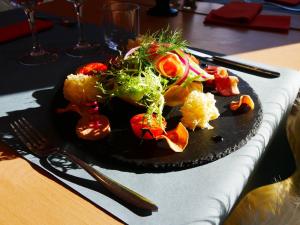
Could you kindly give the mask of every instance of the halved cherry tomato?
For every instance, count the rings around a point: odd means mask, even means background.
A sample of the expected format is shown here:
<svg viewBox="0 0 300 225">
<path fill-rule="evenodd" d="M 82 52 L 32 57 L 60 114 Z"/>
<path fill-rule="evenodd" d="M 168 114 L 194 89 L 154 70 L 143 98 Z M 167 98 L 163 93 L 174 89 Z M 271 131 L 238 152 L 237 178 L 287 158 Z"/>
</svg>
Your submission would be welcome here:
<svg viewBox="0 0 300 225">
<path fill-rule="evenodd" d="M 144 114 L 137 114 L 131 118 L 130 123 L 134 134 L 138 137 L 142 139 L 148 139 L 146 140 L 154 139 L 158 137 L 163 134 L 166 126 L 166 122 L 164 118 L 161 125 L 155 115 L 154 116 L 153 114 L 151 118 L 147 118 Z"/>
<path fill-rule="evenodd" d="M 166 122 L 164 118 L 161 126 L 159 123 L 155 115 L 152 115 L 152 118 L 148 119 L 144 114 L 138 114 L 133 116 L 130 121 L 132 129 L 134 133 L 138 138 L 150 140 L 152 139 L 159 140 L 165 139 L 169 147 L 175 152 L 183 152 L 186 147 L 188 143 L 189 135 L 187 129 L 180 122 L 175 129 L 165 132 Z"/>
<path fill-rule="evenodd" d="M 103 72 L 107 70 L 107 65 L 104 64 L 100 62 L 91 62 L 93 63 L 89 63 L 82 66 L 77 69 L 76 71 L 77 75 L 79 73 L 87 75 L 94 75 L 100 73 L 98 72 Z"/>
<path fill-rule="evenodd" d="M 76 133 L 79 138 L 87 140 L 98 140 L 103 138 L 110 134 L 111 129 L 109 121 L 107 117 L 103 115 L 95 114 L 91 114 L 93 115 L 87 115 L 82 117 L 78 122 L 76 128 Z"/>
</svg>

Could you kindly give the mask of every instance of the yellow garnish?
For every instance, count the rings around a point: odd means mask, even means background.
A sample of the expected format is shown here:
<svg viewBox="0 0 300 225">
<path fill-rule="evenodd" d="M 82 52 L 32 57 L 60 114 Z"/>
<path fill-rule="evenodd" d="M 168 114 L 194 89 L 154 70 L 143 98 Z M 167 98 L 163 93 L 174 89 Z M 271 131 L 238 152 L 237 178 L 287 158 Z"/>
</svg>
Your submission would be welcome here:
<svg viewBox="0 0 300 225">
<path fill-rule="evenodd" d="M 210 93 L 205 93 L 195 90 L 190 93 L 186 99 L 184 104 L 181 108 L 181 111 L 183 116 L 181 120 L 184 126 L 192 130 L 193 130 L 197 127 L 210 129 L 214 128 L 209 124 L 209 121 L 216 119 L 220 116 L 219 112 L 215 105 L 216 100 L 215 102 L 214 96 Z"/>
<path fill-rule="evenodd" d="M 71 74 L 69 75 L 68 75 L 64 82 L 64 86 L 63 91 L 65 99 L 69 100 L 71 102 L 79 105 L 83 103 L 88 102 L 96 101 L 97 97 L 98 91 L 95 86 L 98 79 L 96 76 L 89 76 L 81 74 L 73 75 L 75 74 Z"/>
</svg>

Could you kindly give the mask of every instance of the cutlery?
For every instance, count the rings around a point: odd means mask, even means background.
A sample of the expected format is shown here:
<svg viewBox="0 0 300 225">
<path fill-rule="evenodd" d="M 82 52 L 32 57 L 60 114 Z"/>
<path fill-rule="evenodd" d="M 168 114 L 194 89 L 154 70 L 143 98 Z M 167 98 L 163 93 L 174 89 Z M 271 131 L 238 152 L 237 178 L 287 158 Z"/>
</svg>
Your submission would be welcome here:
<svg viewBox="0 0 300 225">
<path fill-rule="evenodd" d="M 267 78 L 276 78 L 280 76 L 279 72 L 269 70 L 254 66 L 242 63 L 217 56 L 214 56 L 194 50 L 190 48 L 187 48 L 187 52 L 205 61 L 213 63 L 217 65 L 223 66 L 227 68 L 237 70 L 242 72 L 246 72 L 250 74 L 256 75 Z"/>
<path fill-rule="evenodd" d="M 10 125 L 16 135 L 20 140 L 28 149 L 30 151 L 39 157 L 42 158 L 46 157 L 53 153 L 58 153 L 66 156 L 69 160 L 78 165 L 82 168 L 100 183 L 104 187 L 113 194 L 118 197 L 122 200 L 138 208 L 145 210 L 153 211 L 157 211 L 158 207 L 152 202 L 148 199 L 132 190 L 124 186 L 109 178 L 88 164 L 62 148 L 54 146 L 51 146 L 44 136 L 35 128 L 23 117 L 19 119 L 14 121 Z"/>
</svg>

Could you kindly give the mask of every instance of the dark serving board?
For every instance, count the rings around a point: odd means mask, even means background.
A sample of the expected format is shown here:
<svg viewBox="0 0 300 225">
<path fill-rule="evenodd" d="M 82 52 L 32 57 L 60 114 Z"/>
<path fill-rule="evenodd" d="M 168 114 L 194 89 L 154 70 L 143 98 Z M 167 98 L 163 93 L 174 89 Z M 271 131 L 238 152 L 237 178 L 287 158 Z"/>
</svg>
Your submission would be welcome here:
<svg viewBox="0 0 300 225">
<path fill-rule="evenodd" d="M 144 140 L 142 141 L 134 136 L 130 128 L 129 119 L 136 114 L 144 111 L 115 98 L 108 106 L 102 107 L 101 113 L 107 115 L 110 119 L 112 131 L 111 136 L 99 141 L 86 141 L 78 139 L 75 133 L 75 129 L 76 123 L 79 118 L 75 113 L 56 114 L 54 108 L 64 107 L 67 103 L 63 97 L 62 86 L 58 88 L 54 98 L 52 106 L 54 123 L 58 131 L 65 141 L 73 143 L 79 150 L 93 157 L 93 159 L 101 161 L 108 159 L 129 166 L 139 167 L 151 169 L 179 169 L 206 164 L 221 158 L 229 154 L 243 146 L 256 132 L 262 121 L 262 109 L 260 101 L 257 95 L 247 82 L 240 78 L 239 87 L 240 93 L 250 95 L 255 104 L 255 109 L 246 113 L 237 114 L 230 111 L 228 107 L 231 100 L 238 100 L 240 96 L 226 97 L 215 95 L 216 105 L 220 113 L 220 117 L 209 123 L 215 128 L 210 130 L 206 129 L 202 130 L 198 129 L 189 132 L 189 142 L 184 152 L 178 153 L 171 151 L 163 140 L 157 142 Z M 178 108 L 166 108 L 164 113 L 168 123 L 167 130 L 174 128 L 180 119 L 180 113 Z M 223 141 L 219 142 L 214 141 L 214 136 L 219 136 L 223 137 Z"/>
</svg>

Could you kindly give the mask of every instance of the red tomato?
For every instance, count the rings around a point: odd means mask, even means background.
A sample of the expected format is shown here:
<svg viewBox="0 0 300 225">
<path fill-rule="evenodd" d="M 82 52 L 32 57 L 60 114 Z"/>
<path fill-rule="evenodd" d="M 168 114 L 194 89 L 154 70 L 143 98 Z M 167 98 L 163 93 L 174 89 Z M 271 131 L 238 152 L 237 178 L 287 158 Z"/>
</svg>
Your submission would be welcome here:
<svg viewBox="0 0 300 225">
<path fill-rule="evenodd" d="M 94 75 L 100 72 L 103 72 L 107 70 L 107 66 L 105 64 L 98 62 L 91 62 L 93 63 L 89 63 L 82 66 L 77 69 L 76 72 L 77 74 L 80 73 L 87 75 Z"/>
<path fill-rule="evenodd" d="M 133 116 L 130 121 L 131 127 L 133 131 L 136 136 L 142 139 L 148 139 L 148 140 L 157 138 L 163 134 L 166 126 L 166 122 L 164 118 L 163 119 L 162 124 L 159 124 L 159 123 L 155 115 L 153 115 L 151 119 L 148 120 L 145 116 L 145 114 L 138 114 L 134 116 Z"/>
<path fill-rule="evenodd" d="M 110 124 L 108 119 L 106 116 L 97 114 L 90 114 L 92 115 L 87 115 L 82 117 L 78 122 L 76 126 L 76 133 L 79 138 L 86 140 L 98 140 L 103 138 L 109 135 L 111 131 Z"/>
</svg>

